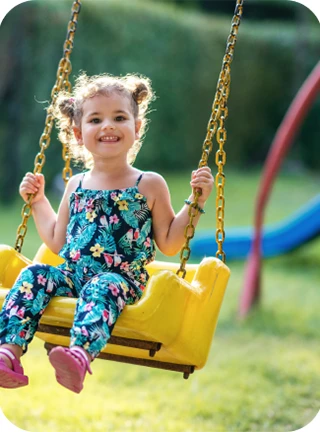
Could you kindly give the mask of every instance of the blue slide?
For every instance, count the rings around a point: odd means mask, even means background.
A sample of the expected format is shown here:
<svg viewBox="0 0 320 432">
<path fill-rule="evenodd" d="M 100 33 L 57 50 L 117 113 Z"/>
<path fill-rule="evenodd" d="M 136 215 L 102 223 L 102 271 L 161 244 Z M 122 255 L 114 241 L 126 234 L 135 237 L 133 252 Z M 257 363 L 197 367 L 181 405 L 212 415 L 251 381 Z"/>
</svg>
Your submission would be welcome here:
<svg viewBox="0 0 320 432">
<path fill-rule="evenodd" d="M 263 230 L 262 243 L 263 257 L 270 257 L 286 253 L 291 251 L 320 235 L 320 194 L 301 208 L 290 217 L 279 223 L 267 226 Z M 247 257 L 250 251 L 254 232 L 253 228 L 248 227 L 242 228 L 231 228 L 226 230 L 226 238 L 224 244 L 224 250 L 228 259 L 243 259 Z M 204 256 L 215 256 L 217 245 L 215 239 L 215 230 L 208 232 L 198 232 L 191 244 L 192 258 L 201 258 Z"/>
</svg>

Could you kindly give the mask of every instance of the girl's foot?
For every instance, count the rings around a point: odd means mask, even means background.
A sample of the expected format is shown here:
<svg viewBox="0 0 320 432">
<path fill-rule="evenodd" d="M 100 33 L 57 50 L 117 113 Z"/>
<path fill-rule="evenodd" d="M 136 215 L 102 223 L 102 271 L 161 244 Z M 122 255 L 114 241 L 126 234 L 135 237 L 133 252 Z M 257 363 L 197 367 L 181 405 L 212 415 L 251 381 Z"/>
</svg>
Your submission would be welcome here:
<svg viewBox="0 0 320 432">
<path fill-rule="evenodd" d="M 0 387 L 5 388 L 16 388 L 28 385 L 28 377 L 24 375 L 23 369 L 19 361 L 12 351 L 6 348 L 0 347 Z"/>
<path fill-rule="evenodd" d="M 76 393 L 80 393 L 83 388 L 83 384 L 87 370 L 91 374 L 90 362 L 84 350 L 79 347 L 66 348 L 62 347 L 54 347 L 49 354 L 49 361 L 55 369 L 57 381 L 63 386 Z"/>
</svg>

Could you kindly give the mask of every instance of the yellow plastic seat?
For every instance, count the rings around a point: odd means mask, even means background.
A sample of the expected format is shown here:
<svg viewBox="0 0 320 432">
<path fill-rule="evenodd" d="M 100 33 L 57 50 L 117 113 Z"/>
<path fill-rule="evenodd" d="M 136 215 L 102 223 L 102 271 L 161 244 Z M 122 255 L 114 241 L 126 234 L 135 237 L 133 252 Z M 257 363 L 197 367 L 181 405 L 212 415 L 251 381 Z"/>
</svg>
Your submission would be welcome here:
<svg viewBox="0 0 320 432">
<path fill-rule="evenodd" d="M 182 279 L 174 273 L 178 268 L 178 264 L 157 261 L 150 264 L 148 270 L 151 276 L 141 299 L 136 304 L 127 306 L 117 321 L 111 338 L 107 346 L 100 354 L 101 358 L 183 372 L 185 378 L 196 369 L 200 369 L 205 365 L 216 326 L 219 312 L 230 273 L 229 268 L 218 259 L 207 257 L 198 265 L 187 265 L 186 280 Z M 45 346 L 49 350 L 56 345 L 69 345 L 69 330 L 73 321 L 76 299 L 60 297 L 52 299 L 42 318 L 36 335 L 46 342 Z M 0 306 L 22 268 L 33 263 L 9 246 L 0 245 Z M 55 265 L 63 261 L 43 245 L 36 255 L 33 262 L 39 262 Z"/>
</svg>

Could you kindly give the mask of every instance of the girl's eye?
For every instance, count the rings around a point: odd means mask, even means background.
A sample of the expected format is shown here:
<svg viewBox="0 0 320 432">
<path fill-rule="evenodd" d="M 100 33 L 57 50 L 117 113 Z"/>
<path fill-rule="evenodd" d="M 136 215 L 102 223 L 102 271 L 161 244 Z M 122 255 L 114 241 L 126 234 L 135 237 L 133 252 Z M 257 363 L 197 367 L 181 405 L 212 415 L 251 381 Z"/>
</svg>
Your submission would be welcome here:
<svg viewBox="0 0 320 432">
<path fill-rule="evenodd" d="M 90 123 L 98 124 L 100 121 L 100 119 L 96 118 L 94 118 L 90 120 Z"/>
<path fill-rule="evenodd" d="M 125 118 L 124 116 L 117 116 L 115 119 L 115 120 L 120 122 L 126 119 Z"/>
</svg>

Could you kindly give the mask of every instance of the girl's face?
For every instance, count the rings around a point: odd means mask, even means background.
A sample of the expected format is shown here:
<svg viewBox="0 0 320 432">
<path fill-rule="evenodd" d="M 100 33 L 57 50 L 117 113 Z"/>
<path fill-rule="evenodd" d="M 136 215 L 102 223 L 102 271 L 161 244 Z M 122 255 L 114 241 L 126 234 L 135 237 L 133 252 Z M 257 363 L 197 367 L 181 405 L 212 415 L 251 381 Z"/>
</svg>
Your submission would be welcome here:
<svg viewBox="0 0 320 432">
<path fill-rule="evenodd" d="M 81 122 L 81 128 L 74 127 L 74 134 L 79 144 L 83 144 L 96 160 L 96 158 L 102 159 L 119 158 L 126 160 L 127 154 L 135 140 L 139 138 L 139 131 L 142 121 L 134 119 L 130 102 L 128 98 L 114 92 L 107 96 L 99 94 L 85 101 L 83 105 L 83 114 Z"/>
</svg>

